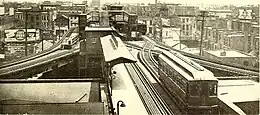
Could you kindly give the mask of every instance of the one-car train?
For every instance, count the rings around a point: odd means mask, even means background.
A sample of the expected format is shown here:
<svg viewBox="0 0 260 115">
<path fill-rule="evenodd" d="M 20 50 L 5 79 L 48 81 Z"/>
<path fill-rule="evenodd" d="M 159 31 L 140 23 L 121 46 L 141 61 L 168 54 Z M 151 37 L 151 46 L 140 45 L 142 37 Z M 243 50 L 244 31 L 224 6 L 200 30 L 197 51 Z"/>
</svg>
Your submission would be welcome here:
<svg viewBox="0 0 260 115">
<path fill-rule="evenodd" d="M 65 38 L 61 44 L 60 49 L 72 49 L 72 46 L 77 42 L 79 37 L 78 33 L 73 33 L 71 34 Z"/>
<path fill-rule="evenodd" d="M 174 98 L 175 102 L 185 114 L 207 114 L 205 115 L 211 114 L 215 114 L 218 112 L 217 95 L 218 80 L 215 78 L 213 73 L 205 68 L 176 52 L 170 51 L 164 51 L 158 56 L 159 64 L 159 79 L 163 85 Z"/>
</svg>

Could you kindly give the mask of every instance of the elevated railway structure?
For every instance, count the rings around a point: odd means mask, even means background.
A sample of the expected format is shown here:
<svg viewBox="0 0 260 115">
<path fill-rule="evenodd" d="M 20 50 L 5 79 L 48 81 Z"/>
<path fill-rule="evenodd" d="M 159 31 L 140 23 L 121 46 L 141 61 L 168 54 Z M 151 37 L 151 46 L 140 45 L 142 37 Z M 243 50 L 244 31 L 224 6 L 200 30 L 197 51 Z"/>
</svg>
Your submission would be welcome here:
<svg viewBox="0 0 260 115">
<path fill-rule="evenodd" d="M 132 33 L 132 31 L 137 31 L 138 29 L 137 19 L 137 15 L 135 14 L 131 14 L 123 10 L 113 9 L 109 9 L 105 11 L 109 14 L 106 14 L 102 11 L 97 10 L 91 11 L 86 14 L 86 19 L 87 21 L 86 26 L 90 26 L 95 24 L 96 23 L 100 22 L 100 21 L 105 19 L 103 18 L 105 17 L 101 16 L 105 14 L 105 16 L 109 17 L 107 21 L 107 23 L 111 26 L 115 27 L 116 30 L 118 35 L 120 35 L 122 40 L 125 41 L 133 40 L 137 40 L 141 39 L 137 37 L 137 33 Z"/>
<path fill-rule="evenodd" d="M 216 69 L 223 71 L 229 72 L 239 76 L 259 76 L 259 74 L 258 70 L 250 68 L 246 68 L 235 66 L 229 64 L 225 64 L 220 62 L 215 62 L 217 61 L 207 59 L 203 57 L 198 56 L 194 54 L 192 54 L 185 52 L 177 50 L 163 44 L 159 43 L 156 42 L 145 36 L 142 37 L 145 39 L 146 39 L 151 42 L 155 44 L 155 47 L 158 47 L 160 49 L 167 50 L 171 50 L 179 52 L 185 56 L 189 57 L 190 58 L 196 62 L 202 65 L 203 66 L 211 68 Z M 140 47 L 140 46 L 133 44 L 125 42 L 127 43 L 125 44 L 131 45 L 136 47 Z M 151 51 L 160 52 L 160 50 L 158 51 L 153 50 Z"/>
<path fill-rule="evenodd" d="M 214 68 L 235 74 L 236 75 L 230 76 L 215 76 L 220 80 L 236 80 L 241 79 L 248 80 L 246 79 L 257 81 L 259 81 L 259 76 L 258 78 L 259 73 L 252 71 L 242 69 L 238 68 L 234 68 L 226 65 L 221 65 L 216 63 L 210 62 L 205 61 L 197 59 L 194 59 L 195 63 L 196 62 L 202 65 L 203 66 L 207 67 L 208 66 L 210 67 L 213 66 L 212 68 Z M 132 48 L 134 48 L 140 50 L 144 47 L 131 43 L 127 42 L 125 42 L 126 46 Z M 157 55 L 161 53 L 161 51 L 160 50 L 152 49 L 151 48 L 151 53 L 156 54 L 157 54 Z M 209 65 L 205 65 L 204 65 L 199 62 L 204 62 Z M 155 57 L 152 57 L 154 61 L 155 64 L 157 63 L 155 59 L 153 58 Z M 153 67 L 157 65 L 153 65 L 152 65 Z M 192 59 L 193 61 L 193 58 L 191 58 Z M 227 67 L 227 71 L 226 69 Z M 196 61 L 197 60 L 199 61 Z"/>
<path fill-rule="evenodd" d="M 20 59 L 7 62 L 4 62 L 0 67 L 0 78 L 2 79 L 15 78 L 23 79 L 21 78 L 27 78 L 39 73 L 51 71 L 52 70 L 73 62 L 73 58 L 72 57 L 76 55 L 78 53 L 79 49 L 72 49 L 60 50 L 63 43 L 68 41 L 69 38 L 71 43 L 71 45 L 75 45 L 77 43 L 78 39 L 78 35 L 76 35 L 75 34 L 77 34 L 77 28 L 72 28 L 66 33 L 65 33 L 61 40 L 48 49 L 44 51 L 37 54 L 31 55 Z M 71 34 L 72 35 L 74 34 L 73 38 L 70 38 Z"/>
<path fill-rule="evenodd" d="M 219 106 L 219 113 L 224 114 L 244 115 L 251 112 L 251 113 L 258 109 L 256 109 L 252 110 L 244 108 L 243 109 L 239 106 L 238 105 L 228 101 L 221 96 L 226 94 L 222 94 L 218 94 L 223 98 L 218 98 L 217 102 Z M 140 47 L 136 47 L 130 46 L 128 47 L 135 48 L 141 50 L 142 53 L 140 57 L 144 65 L 147 65 L 146 68 L 150 68 L 151 71 L 153 67 L 156 70 L 158 70 L 158 67 L 156 66 L 158 62 L 155 60 L 151 54 L 154 53 L 158 53 L 153 51 L 152 52 L 152 47 L 150 47 L 154 45 L 150 44 L 144 43 L 144 47 L 147 46 L 145 50 L 144 49 L 140 49 Z M 234 80 L 249 79 L 254 79 L 258 76 L 224 76 L 222 77 L 218 77 L 218 80 Z M 252 103 L 248 103 L 250 106 L 251 108 Z M 149 72 L 153 73 L 152 71 Z M 166 101 L 169 102 L 170 100 Z M 154 71 L 155 73 L 157 72 L 155 71 Z M 159 81 L 158 83 L 160 83 Z"/>
<path fill-rule="evenodd" d="M 161 97 L 151 83 L 147 78 L 146 76 L 142 71 L 140 67 L 136 64 L 125 64 L 126 67 L 129 73 L 137 91 L 138 92 L 140 97 L 144 104 L 148 113 L 152 115 L 158 114 L 162 115 L 166 115 L 173 114 L 173 113 L 168 107 L 166 104 L 166 102 L 161 99 Z"/>
<path fill-rule="evenodd" d="M 49 54 L 58 50 L 59 50 L 60 46 L 63 42 L 64 41 L 68 38 L 67 37 L 71 36 L 71 34 L 77 32 L 77 30 L 76 30 L 77 28 L 71 28 L 68 32 L 64 34 L 60 40 L 51 47 L 50 48 L 39 53 L 27 56 L 17 59 L 9 61 L 6 61 L 1 63 L 0 68 L 2 68 L 10 66 L 21 63 L 23 63 L 29 60 L 35 59 L 42 56 Z"/>
<path fill-rule="evenodd" d="M 140 60 L 140 61 L 146 68 L 151 74 L 153 78 L 154 78 L 157 83 L 153 83 L 154 86 L 162 98 L 163 100 L 170 109 L 174 114 L 181 114 L 186 112 L 181 111 L 179 107 L 178 107 L 174 101 L 174 98 L 171 94 L 170 96 L 170 92 L 165 89 L 161 83 L 160 79 L 159 81 L 158 68 L 158 63 L 154 58 L 151 50 L 153 49 L 154 45 L 146 41 L 143 47 L 140 52 L 139 51 L 138 57 Z"/>
</svg>

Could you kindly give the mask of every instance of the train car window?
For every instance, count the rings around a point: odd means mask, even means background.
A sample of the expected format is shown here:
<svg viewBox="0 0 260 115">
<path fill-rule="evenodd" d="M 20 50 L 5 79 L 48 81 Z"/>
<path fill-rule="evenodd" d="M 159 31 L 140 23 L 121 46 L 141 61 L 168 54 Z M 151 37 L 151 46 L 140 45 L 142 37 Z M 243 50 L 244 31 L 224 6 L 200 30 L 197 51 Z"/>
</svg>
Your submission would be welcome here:
<svg viewBox="0 0 260 115">
<path fill-rule="evenodd" d="M 199 86 L 197 84 L 193 84 L 191 85 L 190 86 L 190 95 L 193 96 L 199 96 Z"/>
<path fill-rule="evenodd" d="M 162 68 L 165 72 L 165 62 L 163 62 L 162 64 Z"/>
<path fill-rule="evenodd" d="M 209 96 L 213 96 L 217 95 L 217 86 L 215 84 L 211 84 L 210 86 L 209 84 Z"/>
</svg>

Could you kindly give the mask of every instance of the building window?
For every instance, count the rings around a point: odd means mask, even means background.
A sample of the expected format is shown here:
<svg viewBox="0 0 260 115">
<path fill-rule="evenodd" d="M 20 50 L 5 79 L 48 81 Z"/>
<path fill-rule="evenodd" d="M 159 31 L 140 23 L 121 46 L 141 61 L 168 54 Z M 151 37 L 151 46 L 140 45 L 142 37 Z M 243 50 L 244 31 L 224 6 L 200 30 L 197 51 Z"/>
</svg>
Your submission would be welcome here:
<svg viewBox="0 0 260 115">
<path fill-rule="evenodd" d="M 244 65 L 247 66 L 249 65 L 249 62 L 248 61 L 244 61 Z"/>
<path fill-rule="evenodd" d="M 95 44 L 97 39 L 98 38 L 92 38 L 91 41 L 92 44 Z"/>
<path fill-rule="evenodd" d="M 182 18 L 182 22 L 185 23 L 185 18 Z"/>
<path fill-rule="evenodd" d="M 35 17 L 31 16 L 31 21 L 34 22 L 34 18 Z"/>
<path fill-rule="evenodd" d="M 199 86 L 196 84 L 192 84 L 190 87 L 190 95 L 193 96 L 199 96 Z"/>
<path fill-rule="evenodd" d="M 186 35 L 189 35 L 189 25 L 186 25 Z"/>
<path fill-rule="evenodd" d="M 36 18 L 36 20 L 39 20 L 39 15 L 37 15 Z"/>
<path fill-rule="evenodd" d="M 217 86 L 213 84 L 214 85 L 209 85 L 209 96 L 216 96 L 217 94 Z"/>
</svg>

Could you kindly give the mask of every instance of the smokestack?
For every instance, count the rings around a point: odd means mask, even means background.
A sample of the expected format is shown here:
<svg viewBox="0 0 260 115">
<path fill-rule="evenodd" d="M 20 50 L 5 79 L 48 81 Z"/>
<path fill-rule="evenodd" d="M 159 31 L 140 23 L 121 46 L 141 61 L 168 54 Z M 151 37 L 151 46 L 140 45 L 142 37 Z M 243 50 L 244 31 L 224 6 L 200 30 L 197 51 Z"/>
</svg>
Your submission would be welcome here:
<svg viewBox="0 0 260 115">
<path fill-rule="evenodd" d="M 100 26 L 107 27 L 109 26 L 109 16 L 107 11 L 101 11 L 100 14 Z"/>
</svg>

